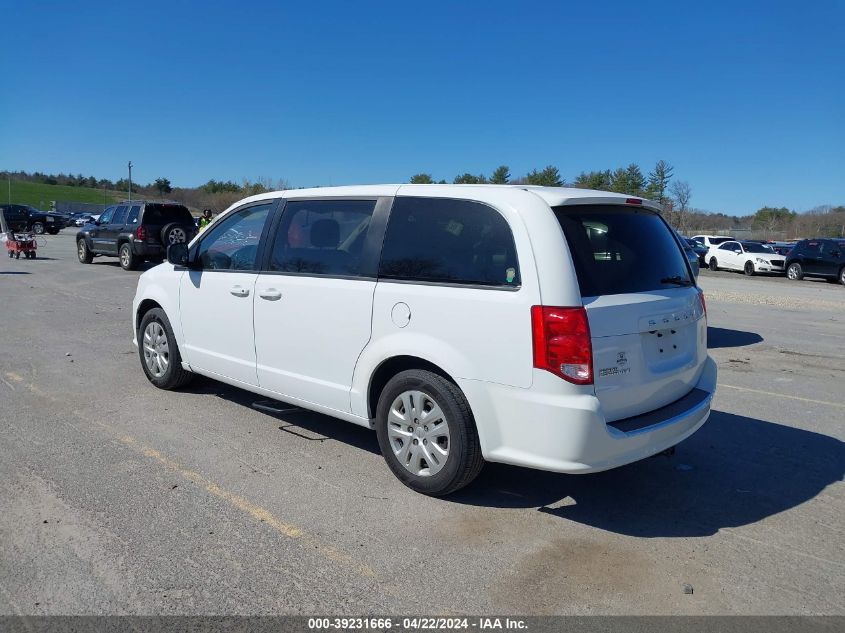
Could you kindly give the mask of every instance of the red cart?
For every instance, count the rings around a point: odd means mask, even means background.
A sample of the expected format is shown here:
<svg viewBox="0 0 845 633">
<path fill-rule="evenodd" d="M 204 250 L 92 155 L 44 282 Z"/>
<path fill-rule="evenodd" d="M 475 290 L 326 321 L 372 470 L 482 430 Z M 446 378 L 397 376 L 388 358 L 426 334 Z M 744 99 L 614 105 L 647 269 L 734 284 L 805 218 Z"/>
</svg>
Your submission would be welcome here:
<svg viewBox="0 0 845 633">
<path fill-rule="evenodd" d="M 10 258 L 19 258 L 22 252 L 27 259 L 35 259 L 37 247 L 36 238 L 27 223 L 26 218 L 19 213 L 14 212 L 10 207 L 0 207 L 0 230 L 5 238 L 5 246 Z"/>
<path fill-rule="evenodd" d="M 26 259 L 36 259 L 37 242 L 34 234 L 30 233 L 13 233 L 6 233 L 6 249 L 10 258 L 14 257 L 19 259 L 23 252 Z"/>
</svg>

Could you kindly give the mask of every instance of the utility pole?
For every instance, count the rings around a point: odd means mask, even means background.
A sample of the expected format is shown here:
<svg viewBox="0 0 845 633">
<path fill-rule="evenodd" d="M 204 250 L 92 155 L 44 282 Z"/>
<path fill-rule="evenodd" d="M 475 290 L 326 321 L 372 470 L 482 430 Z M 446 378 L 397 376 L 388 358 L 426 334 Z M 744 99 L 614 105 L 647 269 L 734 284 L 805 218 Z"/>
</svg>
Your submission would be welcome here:
<svg viewBox="0 0 845 633">
<path fill-rule="evenodd" d="M 128 162 L 129 180 L 129 194 L 128 199 L 130 203 L 131 201 L 131 196 L 132 176 L 131 178 L 132 170 L 132 162 L 130 161 Z"/>
</svg>

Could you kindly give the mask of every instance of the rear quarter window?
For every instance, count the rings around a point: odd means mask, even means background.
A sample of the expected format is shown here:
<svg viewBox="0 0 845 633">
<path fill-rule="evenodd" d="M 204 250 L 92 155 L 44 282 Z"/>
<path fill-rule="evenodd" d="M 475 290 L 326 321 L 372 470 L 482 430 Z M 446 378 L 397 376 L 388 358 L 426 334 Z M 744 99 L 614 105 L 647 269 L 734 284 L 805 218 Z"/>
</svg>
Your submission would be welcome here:
<svg viewBox="0 0 845 633">
<path fill-rule="evenodd" d="M 414 281 L 516 288 L 521 284 L 513 235 L 505 218 L 493 208 L 483 203 L 466 200 L 408 197 L 398 197 L 395 201 L 391 212 L 383 245 L 379 274 L 380 278 Z"/>
<path fill-rule="evenodd" d="M 573 205 L 553 208 L 569 247 L 582 296 L 587 297 L 652 291 L 692 284 L 686 259 L 670 229 L 656 212 L 640 207 L 626 207 L 619 205 Z"/>
</svg>

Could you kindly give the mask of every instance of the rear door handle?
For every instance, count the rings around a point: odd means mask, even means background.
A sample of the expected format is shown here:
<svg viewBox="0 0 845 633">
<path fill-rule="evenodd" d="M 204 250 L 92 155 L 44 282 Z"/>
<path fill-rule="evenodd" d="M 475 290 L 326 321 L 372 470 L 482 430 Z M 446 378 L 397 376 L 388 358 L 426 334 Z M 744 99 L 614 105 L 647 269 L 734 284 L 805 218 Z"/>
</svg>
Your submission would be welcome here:
<svg viewBox="0 0 845 633">
<path fill-rule="evenodd" d="M 231 294 L 237 297 L 247 297 L 250 293 L 249 289 L 242 287 L 238 285 L 234 285 L 230 290 L 230 294 Z"/>
<path fill-rule="evenodd" d="M 271 301 L 279 300 L 282 296 L 281 292 L 274 288 L 269 288 L 260 292 L 259 295 L 263 299 Z"/>
</svg>

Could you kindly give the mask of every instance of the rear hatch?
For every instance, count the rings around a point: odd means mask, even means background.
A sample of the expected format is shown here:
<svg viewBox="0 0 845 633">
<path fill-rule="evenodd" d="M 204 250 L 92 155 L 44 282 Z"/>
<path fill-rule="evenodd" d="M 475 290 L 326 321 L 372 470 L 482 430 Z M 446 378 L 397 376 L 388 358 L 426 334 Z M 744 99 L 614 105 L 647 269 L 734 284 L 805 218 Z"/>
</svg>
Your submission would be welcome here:
<svg viewBox="0 0 845 633">
<path fill-rule="evenodd" d="M 699 378 L 706 359 L 706 325 L 702 301 L 682 249 L 671 230 L 657 212 L 642 206 L 624 204 L 563 205 L 553 209 L 569 245 L 589 323 L 593 349 L 593 367 L 595 391 L 608 422 L 638 415 L 662 407 L 683 397 L 693 389 Z"/>
</svg>

